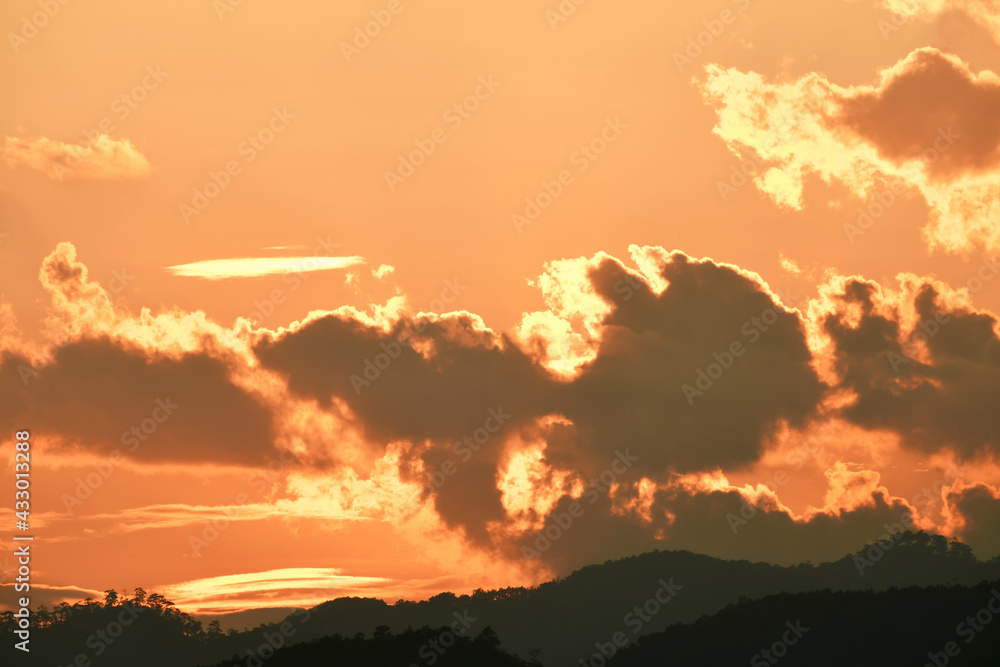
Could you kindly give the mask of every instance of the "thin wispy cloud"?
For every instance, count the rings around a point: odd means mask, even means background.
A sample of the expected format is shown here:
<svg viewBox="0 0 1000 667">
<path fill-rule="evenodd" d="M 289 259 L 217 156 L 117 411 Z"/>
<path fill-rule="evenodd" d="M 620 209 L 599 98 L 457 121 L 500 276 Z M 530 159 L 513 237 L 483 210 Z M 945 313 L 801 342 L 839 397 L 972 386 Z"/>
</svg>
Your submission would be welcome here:
<svg viewBox="0 0 1000 667">
<path fill-rule="evenodd" d="M 167 270 L 177 276 L 192 277 L 214 280 L 261 277 L 280 274 L 310 272 L 348 268 L 364 263 L 364 258 L 359 256 L 346 257 L 286 257 L 238 258 L 207 260 L 186 264 L 167 267 Z"/>
<path fill-rule="evenodd" d="M 179 583 L 165 588 L 166 593 L 180 604 L 195 608 L 202 612 L 217 612 L 243 608 L 258 608 L 278 605 L 308 607 L 353 590 L 366 590 L 370 587 L 388 582 L 388 578 L 346 575 L 338 568 L 285 568 L 260 572 L 212 577 Z"/>
</svg>

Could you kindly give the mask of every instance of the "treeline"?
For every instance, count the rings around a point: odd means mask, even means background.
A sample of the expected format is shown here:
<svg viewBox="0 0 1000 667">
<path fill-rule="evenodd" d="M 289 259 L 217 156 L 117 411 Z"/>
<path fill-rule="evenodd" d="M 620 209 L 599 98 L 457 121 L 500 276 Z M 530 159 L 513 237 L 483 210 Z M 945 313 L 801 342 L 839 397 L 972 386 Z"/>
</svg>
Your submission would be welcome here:
<svg viewBox="0 0 1000 667">
<path fill-rule="evenodd" d="M 30 618 L 30 653 L 26 655 L 5 643 L 0 650 L 3 664 L 66 665 L 135 665 L 137 655 L 141 655 L 143 664 L 152 667 L 177 665 L 195 660 L 214 645 L 221 645 L 227 637 L 216 620 L 204 628 L 201 622 L 176 608 L 175 604 L 159 593 L 148 594 L 141 588 L 137 588 L 130 597 L 108 589 L 102 603 L 91 598 L 74 604 L 62 603 L 50 610 L 43 605 L 32 611 Z M 12 636 L 17 623 L 12 612 L 2 612 L 0 616 L 0 629 L 4 636 Z M 233 638 L 238 634 L 231 630 L 228 638 Z"/>
<path fill-rule="evenodd" d="M 409 629 L 394 635 L 387 626 L 379 626 L 371 639 L 359 634 L 349 639 L 337 634 L 317 640 L 286 647 L 259 656 L 236 655 L 211 667 L 258 667 L 262 664 L 272 667 L 301 667 L 305 665 L 336 665 L 340 667 L 406 667 L 412 665 L 434 665 L 438 667 L 526 667 L 541 666 L 536 661 L 529 662 L 503 651 L 500 641 L 491 628 L 486 627 L 475 637 L 456 634 L 452 627 Z"/>
<path fill-rule="evenodd" d="M 1000 663 L 1000 580 L 969 587 L 958 586 L 896 589 L 880 592 L 863 591 L 837 592 L 828 590 L 806 593 L 773 595 L 759 600 L 744 600 L 693 623 L 674 625 L 659 633 L 640 637 L 637 643 L 623 648 L 612 647 L 606 640 L 597 642 L 589 656 L 581 656 L 580 666 L 601 665 L 608 667 L 647 667 L 651 665 L 723 665 L 835 667 L 884 667 L 933 665 L 955 667 L 994 667 Z"/>
<path fill-rule="evenodd" d="M 211 623 L 208 630 L 203 630 L 201 623 L 175 607 L 174 603 L 158 593 L 147 594 L 143 588 L 136 588 L 132 597 L 123 597 L 114 589 L 107 590 L 103 603 L 90 598 L 74 604 L 62 602 L 51 611 L 43 604 L 31 613 L 31 626 L 35 629 L 46 629 L 54 626 L 77 627 L 91 627 L 95 620 L 113 616 L 119 611 L 134 611 L 136 615 L 142 612 L 151 611 L 180 633 L 187 636 L 205 636 L 221 634 L 218 621 Z M 0 613 L 0 628 L 6 631 L 16 626 L 13 612 L 8 611 Z"/>
<path fill-rule="evenodd" d="M 579 667 L 581 660 L 601 663 L 590 656 L 611 641 L 616 652 L 645 636 L 654 636 L 681 623 L 690 628 L 722 613 L 739 600 L 760 600 L 772 595 L 818 591 L 883 591 L 917 586 L 964 585 L 1000 580 L 1000 557 L 985 562 L 976 559 L 966 545 L 924 533 L 905 532 L 869 543 L 866 547 L 835 562 L 789 566 L 724 560 L 682 551 L 657 551 L 586 567 L 566 577 L 531 588 L 513 587 L 495 590 L 477 590 L 469 595 L 442 593 L 420 602 L 398 601 L 394 604 L 371 598 L 341 598 L 290 614 L 285 620 L 242 632 L 222 632 L 217 621 L 204 626 L 162 596 L 137 589 L 132 596 L 108 590 L 103 602 L 91 600 L 33 611 L 30 662 L 8 642 L 0 645 L 0 664 L 135 666 L 135 656 L 141 654 L 143 667 L 192 667 L 222 663 L 235 656 L 249 667 L 292 646 L 339 636 L 339 649 L 365 651 L 364 641 L 388 642 L 390 635 L 374 637 L 377 627 L 399 633 L 392 642 L 406 647 L 426 629 L 446 627 L 461 618 L 470 624 L 454 644 L 460 646 L 491 628 L 507 652 L 554 667 Z M 0 616 L 5 636 L 12 637 L 13 619 L 10 613 Z M 402 666 L 429 664 L 419 653 L 421 643 L 416 644 L 417 656 Z"/>
</svg>

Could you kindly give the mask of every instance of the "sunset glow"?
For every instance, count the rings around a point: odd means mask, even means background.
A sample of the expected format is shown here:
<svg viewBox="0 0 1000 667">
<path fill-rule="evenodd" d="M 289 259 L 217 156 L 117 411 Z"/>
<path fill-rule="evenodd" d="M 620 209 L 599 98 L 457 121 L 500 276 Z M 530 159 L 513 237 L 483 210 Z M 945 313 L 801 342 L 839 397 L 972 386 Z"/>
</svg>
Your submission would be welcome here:
<svg viewBox="0 0 1000 667">
<path fill-rule="evenodd" d="M 57 1 L 51 16 L 37 0 L 15 0 L 0 8 L 7 44 L 0 58 L 0 462 L 4 530 L 33 535 L 31 607 L 104 598 L 108 589 L 162 593 L 182 611 L 210 616 L 314 606 L 348 596 L 411 601 L 543 583 L 591 565 L 660 550 L 787 566 L 835 561 L 870 545 L 897 522 L 963 544 L 982 562 L 1000 554 L 1000 10 L 987 1 L 885 0 L 655 2 L 369 3 Z M 20 432 L 30 432 L 30 521 L 15 530 L 17 459 Z M 17 609 L 14 550 L 0 554 L 0 609 Z"/>
</svg>

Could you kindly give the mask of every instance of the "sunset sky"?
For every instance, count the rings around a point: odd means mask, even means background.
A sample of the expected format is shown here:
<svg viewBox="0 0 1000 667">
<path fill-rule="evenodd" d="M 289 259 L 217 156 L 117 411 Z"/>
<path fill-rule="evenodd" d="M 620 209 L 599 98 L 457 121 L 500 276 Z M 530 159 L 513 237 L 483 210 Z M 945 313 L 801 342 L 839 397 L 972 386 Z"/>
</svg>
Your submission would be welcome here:
<svg viewBox="0 0 1000 667">
<path fill-rule="evenodd" d="M 158 590 L 191 613 L 312 604 L 343 595 L 423 599 L 440 592 L 534 584 L 596 562 L 662 548 L 784 564 L 833 560 L 858 549 L 910 515 L 914 526 L 964 540 L 982 558 L 1000 555 L 1000 72 L 1000 10 L 975 0 L 716 0 L 709 2 L 524 0 L 518 3 L 393 0 L 362 2 L 11 0 L 0 5 L 0 152 L 0 504 L 14 533 L 14 432 L 32 431 L 33 604 L 101 597 L 108 588 Z M 12 601 L 13 549 L 0 553 L 3 604 Z"/>
</svg>

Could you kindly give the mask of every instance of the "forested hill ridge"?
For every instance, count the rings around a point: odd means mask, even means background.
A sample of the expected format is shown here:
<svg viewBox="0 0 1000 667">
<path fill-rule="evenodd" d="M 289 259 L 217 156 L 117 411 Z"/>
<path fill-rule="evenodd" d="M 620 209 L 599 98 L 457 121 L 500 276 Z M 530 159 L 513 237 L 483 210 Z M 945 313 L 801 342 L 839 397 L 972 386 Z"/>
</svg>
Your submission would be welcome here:
<svg viewBox="0 0 1000 667">
<path fill-rule="evenodd" d="M 444 625 L 454 613 L 468 612 L 479 620 L 477 627 L 491 626 L 507 649 L 526 657 L 535 649 L 546 667 L 578 667 L 578 660 L 590 655 L 596 641 L 621 630 L 630 640 L 715 613 L 743 598 L 758 599 L 771 594 L 829 590 L 885 590 L 891 587 L 923 586 L 945 584 L 974 585 L 982 581 L 1000 579 L 1000 557 L 987 562 L 976 559 L 966 545 L 923 533 L 910 533 L 900 537 L 892 547 L 878 553 L 868 547 L 834 562 L 788 566 L 723 560 L 684 551 L 657 551 L 586 567 L 562 579 L 548 582 L 532 589 L 516 588 L 475 592 L 469 596 L 455 596 L 446 592 L 421 603 L 403 602 L 392 605 L 374 599 L 342 598 L 315 607 L 309 632 L 316 628 L 349 636 L 359 631 L 369 633 L 380 624 L 393 629 Z"/>
<path fill-rule="evenodd" d="M 71 665 L 81 654 L 93 665 L 135 665 L 135 651 L 141 651 L 143 667 L 213 665 L 242 655 L 241 666 L 262 652 L 336 635 L 357 642 L 372 639 L 378 628 L 382 639 L 428 630 L 455 627 L 454 640 L 496 637 L 503 651 L 551 667 L 576 667 L 594 653 L 596 644 L 616 636 L 627 644 L 680 623 L 691 623 L 741 601 L 812 591 L 884 591 L 892 587 L 947 585 L 969 586 L 1000 579 L 1000 558 L 978 561 L 965 545 L 922 533 L 907 533 L 887 549 L 875 552 L 869 547 L 831 563 L 788 566 L 724 560 L 683 551 L 657 551 L 586 567 L 563 578 L 532 588 L 506 588 L 458 596 L 445 592 L 422 602 L 399 601 L 392 605 L 378 599 L 342 598 L 291 614 L 284 622 L 263 625 L 251 631 L 223 633 L 216 624 L 206 627 L 157 594 L 125 596 L 110 591 L 104 602 L 88 601 L 32 615 L 32 665 Z M 2 664 L 15 664 L 11 641 L 0 647 Z M 13 618 L 9 612 L 0 616 L 5 636 L 13 636 Z M 411 636 L 396 640 L 400 647 L 419 637 Z M 429 664 L 418 652 L 412 664 Z M 365 651 L 359 642 L 351 650 Z"/>
<path fill-rule="evenodd" d="M 762 667 L 779 664 L 783 667 L 883 667 L 931 665 L 935 667 L 994 667 L 1000 663 L 1000 579 L 970 587 L 959 586 L 894 589 L 887 591 L 827 591 L 773 595 L 760 600 L 746 600 L 690 624 L 678 624 L 661 632 L 640 638 L 637 644 L 620 649 L 603 642 L 583 665 L 604 664 L 608 667 L 647 667 L 651 665 L 747 665 Z M 606 663 L 595 656 L 611 657 Z"/>
</svg>

